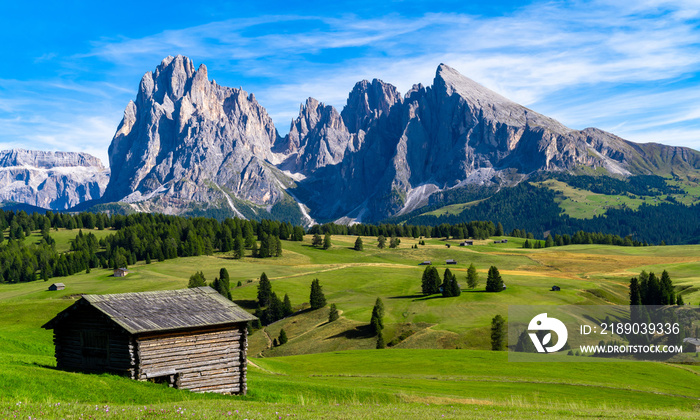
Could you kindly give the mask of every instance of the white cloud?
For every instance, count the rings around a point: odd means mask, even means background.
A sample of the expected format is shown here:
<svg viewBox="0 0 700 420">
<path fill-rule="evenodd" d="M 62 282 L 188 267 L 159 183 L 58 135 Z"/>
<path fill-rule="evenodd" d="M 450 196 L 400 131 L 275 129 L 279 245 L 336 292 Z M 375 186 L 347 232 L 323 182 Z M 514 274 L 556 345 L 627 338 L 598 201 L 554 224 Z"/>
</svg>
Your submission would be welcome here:
<svg viewBox="0 0 700 420">
<path fill-rule="evenodd" d="M 222 85 L 242 86 L 255 95 L 273 117 L 280 132 L 285 133 L 299 106 L 309 95 L 341 109 L 352 86 L 359 80 L 378 78 L 396 85 L 403 93 L 415 83 L 431 84 L 437 65 L 443 61 L 469 77 L 507 97 L 558 119 L 574 128 L 589 126 L 622 130 L 615 134 L 636 136 L 632 140 L 653 138 L 666 143 L 681 141 L 700 150 L 697 115 L 696 77 L 700 66 L 700 31 L 697 26 L 699 1 L 672 1 L 652 0 L 630 3 L 603 0 L 594 2 L 537 2 L 496 18 L 454 13 L 430 13 L 414 19 L 395 14 L 365 20 L 353 15 L 331 18 L 319 16 L 269 16 L 221 21 L 188 28 L 168 30 L 138 39 L 124 37 L 94 40 L 90 51 L 75 54 L 70 60 L 48 55 L 39 59 L 62 60 L 74 72 L 92 72 L 109 62 L 109 70 L 101 70 L 102 81 L 87 82 L 59 77 L 38 87 L 18 82 L 0 93 L 0 110 L 25 119 L 12 123 L 26 140 L 49 146 L 64 144 L 101 150 L 103 158 L 127 100 L 135 96 L 139 78 L 168 55 L 184 54 L 209 66 L 209 76 Z M 42 112 L 46 123 L 41 135 L 29 135 L 34 129 L 26 125 L 26 113 L 33 105 Z M 63 108 L 69 102 L 83 117 L 70 117 L 50 109 L 50 104 Z M 8 143 L 8 134 L 0 134 L 0 141 Z M 665 92 L 663 86 L 673 83 Z"/>
</svg>

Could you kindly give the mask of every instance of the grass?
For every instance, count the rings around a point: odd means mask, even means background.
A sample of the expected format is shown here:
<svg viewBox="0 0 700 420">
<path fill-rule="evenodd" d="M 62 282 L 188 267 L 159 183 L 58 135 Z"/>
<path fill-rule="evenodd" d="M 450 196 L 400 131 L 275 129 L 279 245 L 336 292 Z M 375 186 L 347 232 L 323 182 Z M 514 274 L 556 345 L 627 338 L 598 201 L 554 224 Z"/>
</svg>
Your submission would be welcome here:
<svg viewBox="0 0 700 420">
<path fill-rule="evenodd" d="M 613 418 L 687 418 L 700 415 L 700 367 L 657 363 L 508 363 L 506 353 L 488 351 L 490 319 L 497 314 L 507 315 L 509 304 L 595 304 L 626 303 L 628 279 L 643 269 L 660 273 L 666 268 L 687 302 L 700 301 L 700 245 L 634 248 L 593 245 L 577 245 L 534 250 L 521 248 L 523 239 L 509 238 L 508 245 L 478 240 L 473 247 L 459 247 L 457 240 L 426 239 L 426 245 L 412 250 L 418 239 L 403 239 L 399 249 L 378 250 L 376 238 L 364 237 L 365 252 L 351 250 L 356 237 L 333 236 L 333 247 L 326 251 L 309 247 L 310 236 L 303 243 L 283 241 L 284 254 L 281 258 L 235 260 L 225 254 L 185 258 L 131 266 L 128 278 L 113 278 L 110 270 L 97 269 L 56 280 L 67 284 L 64 291 L 48 292 L 46 283 L 0 284 L 0 417 L 58 418 L 88 414 L 98 419 L 116 415 L 129 418 L 176 417 L 206 418 L 228 416 L 246 418 L 293 416 L 304 418 L 494 418 L 572 418 L 603 415 Z M 234 286 L 239 279 L 244 285 L 231 289 L 235 300 L 245 307 L 255 300 L 259 273 L 266 271 L 278 296 L 287 294 L 300 312 L 250 335 L 249 350 L 253 364 L 249 371 L 249 396 L 237 397 L 195 394 L 113 376 L 60 372 L 55 367 L 51 332 L 39 327 L 83 293 L 114 293 L 183 288 L 193 272 L 202 270 L 210 282 L 223 266 L 228 269 Z M 432 260 L 442 274 L 446 258 L 455 258 L 460 264 L 450 267 L 464 286 L 468 263 L 473 262 L 480 272 L 482 289 L 489 265 L 497 265 L 509 289 L 496 294 L 465 290 L 458 298 L 425 297 L 420 294 L 421 260 Z M 385 341 L 408 329 L 415 332 L 394 348 L 374 351 L 375 339 L 365 331 L 377 295 L 385 302 Z M 310 283 L 313 278 L 319 278 L 328 302 L 337 304 L 342 317 L 334 323 L 327 323 L 328 309 L 306 310 Z M 275 339 L 283 327 L 291 340 L 283 346 L 269 349 L 268 336 Z M 61 231 L 56 244 L 65 247 L 78 231 Z M 561 293 L 548 291 L 554 283 L 562 288 Z"/>
</svg>

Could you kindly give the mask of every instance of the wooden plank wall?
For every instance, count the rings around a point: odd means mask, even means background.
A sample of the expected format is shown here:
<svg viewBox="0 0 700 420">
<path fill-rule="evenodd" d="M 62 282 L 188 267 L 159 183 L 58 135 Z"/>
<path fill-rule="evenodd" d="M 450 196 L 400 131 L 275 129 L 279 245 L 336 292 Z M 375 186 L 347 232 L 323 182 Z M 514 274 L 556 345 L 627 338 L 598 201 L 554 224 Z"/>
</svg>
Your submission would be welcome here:
<svg viewBox="0 0 700 420">
<path fill-rule="evenodd" d="M 240 394 L 246 393 L 246 365 L 247 331 L 244 323 L 222 328 L 143 336 L 137 339 L 139 367 L 137 379 L 146 380 L 158 377 L 175 377 L 174 387 L 188 389 L 195 392 L 210 392 Z"/>
<path fill-rule="evenodd" d="M 94 372 L 109 372 L 128 376 L 134 379 L 136 373 L 135 346 L 133 339 L 100 313 L 89 308 L 82 308 L 72 315 L 70 321 L 58 328 L 54 329 L 55 355 L 58 369 Z M 94 346 L 98 342 L 103 343 L 105 348 L 99 349 Z"/>
</svg>

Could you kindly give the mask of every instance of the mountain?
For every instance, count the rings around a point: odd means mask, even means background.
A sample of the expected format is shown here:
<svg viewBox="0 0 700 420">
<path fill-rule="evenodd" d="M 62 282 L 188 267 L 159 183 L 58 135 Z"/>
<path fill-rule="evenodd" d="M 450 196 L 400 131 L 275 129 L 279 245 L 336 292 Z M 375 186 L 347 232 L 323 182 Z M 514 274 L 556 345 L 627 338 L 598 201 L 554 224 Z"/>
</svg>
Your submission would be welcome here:
<svg viewBox="0 0 700 420">
<path fill-rule="evenodd" d="M 297 206 L 285 191 L 291 181 L 271 163 L 274 157 L 271 149 L 279 137 L 270 117 L 253 95 L 239 89 L 225 87 L 208 80 L 207 68 L 203 64 L 195 71 L 192 61 L 188 57 L 179 56 L 165 58 L 154 72 L 148 72 L 142 78 L 136 100 L 129 103 L 109 149 L 109 157 L 112 174 L 102 202 L 118 201 L 129 203 L 137 210 L 170 213 L 182 213 L 188 210 L 227 209 L 232 216 L 255 217 L 259 210 L 268 215 L 273 206 L 285 200 L 299 213 Z"/>
<path fill-rule="evenodd" d="M 637 174 L 673 175 L 700 172 L 700 153 L 690 149 L 653 144 L 635 144 L 598 129 L 574 130 L 491 91 L 443 64 L 438 67 L 432 86 L 414 85 L 403 97 L 394 86 L 379 80 L 357 82 L 341 112 L 313 98 L 306 99 L 286 136 L 280 137 L 269 115 L 251 93 L 210 82 L 204 64 L 196 70 L 190 58 L 179 56 L 166 58 L 155 70 L 144 75 L 135 101 L 129 103 L 109 149 L 112 176 L 101 202 L 123 202 L 140 211 L 157 211 L 169 213 L 236 215 L 251 218 L 271 217 L 309 224 L 315 219 L 343 222 L 376 221 L 414 211 L 447 191 L 476 186 L 495 188 L 516 185 L 533 174 L 557 172 L 592 172 L 624 177 Z"/>
<path fill-rule="evenodd" d="M 84 153 L 35 151 L 16 149 L 0 151 L 0 202 L 20 203 L 45 209 L 65 210 L 83 202 L 101 197 L 109 179 L 109 170 L 105 169 L 100 160 L 94 156 Z"/>
</svg>

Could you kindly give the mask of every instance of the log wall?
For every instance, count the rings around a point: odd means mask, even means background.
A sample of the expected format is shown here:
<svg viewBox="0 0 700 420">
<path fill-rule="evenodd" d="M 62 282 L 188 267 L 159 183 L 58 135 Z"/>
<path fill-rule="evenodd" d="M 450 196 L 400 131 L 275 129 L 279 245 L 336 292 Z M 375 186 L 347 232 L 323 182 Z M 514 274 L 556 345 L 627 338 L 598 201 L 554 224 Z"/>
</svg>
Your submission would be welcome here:
<svg viewBox="0 0 700 420">
<path fill-rule="evenodd" d="M 135 342 L 131 337 L 99 312 L 89 308 L 80 308 L 73 316 L 70 323 L 66 323 L 59 328 L 54 329 L 55 355 L 58 369 L 94 372 L 107 372 L 120 374 L 134 378 L 136 373 Z"/>
<path fill-rule="evenodd" d="M 150 380 L 163 377 L 175 387 L 196 392 L 210 392 L 240 394 L 246 394 L 246 370 L 247 330 L 245 324 L 236 324 L 214 329 L 203 329 L 192 331 L 162 334 L 152 334 L 139 336 L 137 340 L 137 357 L 139 361 L 137 376 L 138 380 Z"/>
</svg>

